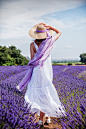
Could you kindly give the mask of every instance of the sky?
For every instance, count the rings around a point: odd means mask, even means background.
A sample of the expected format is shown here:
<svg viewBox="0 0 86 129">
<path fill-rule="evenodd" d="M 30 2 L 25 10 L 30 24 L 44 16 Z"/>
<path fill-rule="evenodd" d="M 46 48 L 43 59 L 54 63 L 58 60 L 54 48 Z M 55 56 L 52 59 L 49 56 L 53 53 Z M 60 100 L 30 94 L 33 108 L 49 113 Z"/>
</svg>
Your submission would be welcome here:
<svg viewBox="0 0 86 129">
<path fill-rule="evenodd" d="M 54 59 L 60 60 L 65 59 L 79 59 L 80 54 L 85 53 L 86 53 L 86 0 L 39 0 L 0 0 L 0 46 L 6 46 L 8 47 L 12 45 L 15 46 L 22 51 L 21 53 L 22 55 L 27 57 L 28 55 L 30 58 L 30 43 L 34 41 L 34 39 L 29 36 L 29 31 L 34 25 L 43 22 L 41 23 L 45 23 L 58 29 L 62 32 L 61 36 L 55 42 L 53 48 L 51 52 L 51 58 Z"/>
</svg>

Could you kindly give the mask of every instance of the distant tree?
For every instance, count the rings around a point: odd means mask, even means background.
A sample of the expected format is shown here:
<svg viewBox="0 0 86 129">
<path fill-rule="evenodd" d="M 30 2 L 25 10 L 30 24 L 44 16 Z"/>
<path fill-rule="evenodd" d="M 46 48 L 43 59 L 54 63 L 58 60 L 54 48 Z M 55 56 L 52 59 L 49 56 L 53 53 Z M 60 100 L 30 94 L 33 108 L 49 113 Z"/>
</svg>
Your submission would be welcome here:
<svg viewBox="0 0 86 129">
<path fill-rule="evenodd" d="M 85 63 L 86 63 L 86 53 L 82 53 L 84 54 L 80 54 L 80 62 Z"/>
<path fill-rule="evenodd" d="M 21 65 L 27 65 L 29 63 L 29 59 L 28 59 L 22 55 L 21 54 L 21 50 L 16 48 L 15 46 L 9 46 L 9 48 L 8 48 L 5 46 L 1 47 L 3 46 L 0 46 L 0 63 L 1 67 L 3 65 L 7 66 L 5 65 L 16 65 L 14 64 Z"/>
<path fill-rule="evenodd" d="M 9 46 L 9 49 L 12 50 L 12 51 L 18 49 L 14 46 Z"/>
</svg>

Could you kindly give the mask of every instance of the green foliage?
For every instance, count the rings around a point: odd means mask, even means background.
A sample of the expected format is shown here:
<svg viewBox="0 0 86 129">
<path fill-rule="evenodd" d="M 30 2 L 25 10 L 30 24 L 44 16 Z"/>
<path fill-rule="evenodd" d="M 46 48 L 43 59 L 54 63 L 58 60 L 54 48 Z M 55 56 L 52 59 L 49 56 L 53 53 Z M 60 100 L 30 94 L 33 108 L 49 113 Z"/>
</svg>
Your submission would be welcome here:
<svg viewBox="0 0 86 129">
<path fill-rule="evenodd" d="M 86 65 L 86 53 L 82 53 L 84 54 L 80 54 L 80 62 L 85 63 Z"/>
<path fill-rule="evenodd" d="M 70 62 L 66 65 L 72 65 L 72 63 Z"/>
<path fill-rule="evenodd" d="M 8 66 L 5 64 L 1 65 L 4 66 Z"/>
<path fill-rule="evenodd" d="M 85 63 L 79 62 L 80 63 L 75 63 L 75 65 L 85 65 Z"/>
<path fill-rule="evenodd" d="M 14 46 L 9 46 L 9 48 L 8 48 L 5 46 L 0 46 L 0 66 L 4 66 L 17 65 L 27 65 L 29 62 L 29 58 L 27 58 L 22 55 L 21 54 L 21 50 L 18 49 Z"/>
<path fill-rule="evenodd" d="M 55 66 L 56 65 L 57 65 L 61 66 L 65 64 L 53 63 L 51 64 Z"/>
</svg>

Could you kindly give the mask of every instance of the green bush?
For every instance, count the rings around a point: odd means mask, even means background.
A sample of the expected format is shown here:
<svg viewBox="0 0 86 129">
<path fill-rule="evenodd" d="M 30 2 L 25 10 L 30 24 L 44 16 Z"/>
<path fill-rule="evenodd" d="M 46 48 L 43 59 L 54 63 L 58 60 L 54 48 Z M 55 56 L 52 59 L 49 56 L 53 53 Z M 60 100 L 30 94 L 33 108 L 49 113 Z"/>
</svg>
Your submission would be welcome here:
<svg viewBox="0 0 86 129">
<path fill-rule="evenodd" d="M 6 63 L 6 66 L 10 66 L 12 64 L 10 63 Z"/>
<path fill-rule="evenodd" d="M 63 66 L 65 64 L 53 63 L 51 64 L 55 66 L 56 65 Z"/>
<path fill-rule="evenodd" d="M 66 65 L 72 65 L 72 63 L 70 62 Z"/>
<path fill-rule="evenodd" d="M 86 65 L 85 63 L 77 63 L 74 65 Z"/>
<path fill-rule="evenodd" d="M 2 66 L 8 66 L 6 64 L 2 64 Z"/>
</svg>

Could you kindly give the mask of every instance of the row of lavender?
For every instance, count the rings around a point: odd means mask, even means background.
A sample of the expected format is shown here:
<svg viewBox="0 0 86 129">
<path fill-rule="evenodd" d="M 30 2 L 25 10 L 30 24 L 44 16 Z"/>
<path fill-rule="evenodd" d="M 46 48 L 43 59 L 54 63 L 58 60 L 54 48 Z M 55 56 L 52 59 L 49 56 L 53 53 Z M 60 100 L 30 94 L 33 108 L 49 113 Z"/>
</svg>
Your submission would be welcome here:
<svg viewBox="0 0 86 129">
<path fill-rule="evenodd" d="M 86 67 L 84 66 L 61 66 L 63 67 L 59 66 L 53 66 L 53 73 L 54 78 L 53 82 L 57 91 L 58 95 L 59 95 L 60 99 L 64 105 L 66 109 L 67 114 L 67 118 L 65 119 L 61 119 L 62 123 L 64 127 L 64 128 L 68 128 L 70 127 L 72 129 L 85 129 L 86 127 Z"/>
<path fill-rule="evenodd" d="M 60 99 L 64 105 L 67 113 L 67 117 L 61 118 L 61 123 L 63 127 L 64 128 L 68 128 L 75 129 L 73 128 L 80 129 L 80 128 L 84 129 L 86 125 L 85 124 L 86 116 L 85 112 L 86 108 L 86 99 L 85 101 L 86 95 L 85 97 L 86 91 L 86 67 L 84 66 L 53 66 L 53 84 L 54 84 Z M 24 96 L 26 89 L 26 87 L 21 93 L 15 89 L 16 86 L 22 79 L 27 71 L 28 67 L 29 66 L 1 66 L 0 69 L 0 82 L 1 86 L 0 91 L 1 95 L 1 106 L 0 119 L 1 121 L 0 128 L 10 128 L 21 129 L 21 128 L 25 129 L 30 128 L 30 129 L 39 128 L 37 123 L 35 123 L 34 119 L 34 115 L 36 114 L 31 114 L 27 108 L 27 107 L 28 106 L 24 107 Z M 55 120 L 55 122 L 59 122 L 57 121 Z"/>
<path fill-rule="evenodd" d="M 24 96 L 26 89 L 26 88 L 21 92 L 17 91 L 16 86 L 22 79 L 26 73 L 28 68 L 28 66 L 3 66 L 1 67 L 0 68 L 0 74 L 1 72 L 0 76 L 1 80 L 0 81 L 1 86 L 0 90 L 1 96 L 1 105 L 0 120 L 1 124 L 0 122 L 0 128 L 7 129 L 13 129 L 11 128 L 16 129 L 33 129 L 37 128 L 39 129 L 38 124 L 34 122 L 34 118 L 35 114 L 31 114 L 29 110 L 28 108 L 27 110 L 27 104 L 25 108 L 24 103 Z"/>
</svg>

